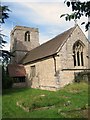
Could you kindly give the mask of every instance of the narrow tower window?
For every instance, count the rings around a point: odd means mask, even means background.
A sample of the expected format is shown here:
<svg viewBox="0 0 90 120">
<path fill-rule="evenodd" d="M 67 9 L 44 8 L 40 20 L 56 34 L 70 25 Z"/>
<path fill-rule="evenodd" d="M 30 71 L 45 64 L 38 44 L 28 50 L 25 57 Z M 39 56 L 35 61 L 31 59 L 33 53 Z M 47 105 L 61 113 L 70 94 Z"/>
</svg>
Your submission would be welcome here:
<svg viewBox="0 0 90 120">
<path fill-rule="evenodd" d="M 30 41 L 30 32 L 28 30 L 25 34 L 25 41 Z"/>
</svg>

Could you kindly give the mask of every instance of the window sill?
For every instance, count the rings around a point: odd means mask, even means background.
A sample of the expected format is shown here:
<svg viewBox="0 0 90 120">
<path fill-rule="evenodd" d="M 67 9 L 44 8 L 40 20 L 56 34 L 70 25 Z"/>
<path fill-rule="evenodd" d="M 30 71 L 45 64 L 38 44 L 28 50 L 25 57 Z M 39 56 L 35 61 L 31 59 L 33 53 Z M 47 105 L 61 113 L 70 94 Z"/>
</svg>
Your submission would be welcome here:
<svg viewBox="0 0 90 120">
<path fill-rule="evenodd" d="M 74 69 L 86 69 L 86 67 L 84 66 L 75 66 Z"/>
</svg>

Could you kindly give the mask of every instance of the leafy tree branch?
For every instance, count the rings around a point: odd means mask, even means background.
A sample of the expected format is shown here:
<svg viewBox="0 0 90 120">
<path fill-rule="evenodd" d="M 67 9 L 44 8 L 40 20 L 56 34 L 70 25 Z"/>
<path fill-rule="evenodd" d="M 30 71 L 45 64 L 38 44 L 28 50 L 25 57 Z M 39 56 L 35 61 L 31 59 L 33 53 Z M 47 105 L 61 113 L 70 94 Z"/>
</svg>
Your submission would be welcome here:
<svg viewBox="0 0 90 120">
<path fill-rule="evenodd" d="M 59 17 L 65 17 L 66 21 L 77 20 L 77 19 L 81 19 L 82 16 L 84 16 L 88 18 L 90 17 L 90 1 L 84 2 L 76 1 L 78 2 L 71 2 L 67 0 L 65 1 L 65 5 L 66 3 L 67 7 L 71 7 L 72 9 L 72 13 L 70 14 L 63 14 Z M 89 29 L 90 25 L 90 21 L 86 22 L 84 20 L 81 24 L 81 25 L 84 24 L 85 24 L 85 27 L 86 31 Z"/>
</svg>

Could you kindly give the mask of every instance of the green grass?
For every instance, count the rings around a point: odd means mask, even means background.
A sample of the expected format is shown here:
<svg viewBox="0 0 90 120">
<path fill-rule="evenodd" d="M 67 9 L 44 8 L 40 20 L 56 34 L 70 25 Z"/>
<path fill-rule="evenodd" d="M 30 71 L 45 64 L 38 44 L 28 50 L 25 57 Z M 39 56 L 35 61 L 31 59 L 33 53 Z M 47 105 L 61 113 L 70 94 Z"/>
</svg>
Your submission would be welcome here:
<svg viewBox="0 0 90 120">
<path fill-rule="evenodd" d="M 54 92 L 42 90 L 26 88 L 13 89 L 5 90 L 3 91 L 2 102 L 2 114 L 3 118 L 85 118 L 87 114 L 88 100 L 88 84 L 86 83 L 76 83 L 69 85 L 62 89 L 58 91 Z M 29 110 L 29 112 L 28 112 L 22 108 L 23 106 L 24 108 Z M 22 107 L 17 106 L 17 102 L 21 105 Z"/>
</svg>

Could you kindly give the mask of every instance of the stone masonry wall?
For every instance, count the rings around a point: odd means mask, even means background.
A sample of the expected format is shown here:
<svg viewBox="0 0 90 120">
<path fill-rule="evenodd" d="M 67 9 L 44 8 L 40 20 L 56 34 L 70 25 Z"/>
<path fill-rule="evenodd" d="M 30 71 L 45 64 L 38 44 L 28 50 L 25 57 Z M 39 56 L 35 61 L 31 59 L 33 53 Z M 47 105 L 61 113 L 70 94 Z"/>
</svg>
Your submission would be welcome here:
<svg viewBox="0 0 90 120">
<path fill-rule="evenodd" d="M 25 65 L 27 76 L 27 82 L 28 86 L 31 86 L 33 88 L 38 88 L 48 90 L 56 90 L 56 83 L 54 75 L 55 75 L 55 71 L 54 60 L 53 58 L 51 58 L 41 61 L 38 62 L 33 64 L 27 65 Z M 31 78 L 32 74 L 31 76 L 31 68 L 29 67 L 33 66 L 34 64 L 36 68 L 36 73 L 35 77 Z"/>
<path fill-rule="evenodd" d="M 56 57 L 57 61 L 57 71 L 59 71 L 59 75 L 58 73 L 59 79 L 59 83 L 58 81 L 59 88 L 60 88 L 66 85 L 67 84 L 72 83 L 74 80 L 74 76 L 75 72 L 80 72 L 83 70 L 78 70 L 78 69 L 90 69 L 90 58 L 86 57 L 90 55 L 89 54 L 88 55 L 90 47 L 87 46 L 90 46 L 90 45 L 84 34 L 82 32 L 78 27 L 79 26 L 77 26 L 73 33 L 71 35 L 65 43 L 63 47 L 61 49 L 59 53 L 59 57 Z M 76 41 L 78 41 L 78 40 L 82 41 L 85 46 L 84 47 L 84 53 L 83 51 L 84 55 L 84 66 L 74 66 L 73 53 L 73 46 Z M 77 70 L 75 70 L 72 69 L 77 69 Z M 71 69 L 73 70 L 69 70 Z"/>
<path fill-rule="evenodd" d="M 13 58 L 17 60 L 16 62 L 18 63 L 21 58 L 24 57 L 25 53 L 26 51 L 26 53 L 32 49 L 37 47 L 38 45 L 39 47 L 39 33 L 37 28 L 32 28 L 20 26 L 16 26 L 11 32 L 11 44 L 10 48 L 11 52 L 18 52 L 16 54 L 14 53 L 16 56 Z M 28 30 L 30 33 L 30 41 L 25 41 L 25 34 Z M 13 59 L 12 61 L 14 61 Z"/>
</svg>

